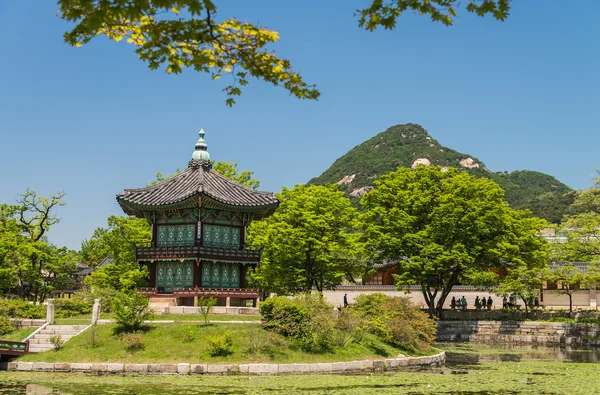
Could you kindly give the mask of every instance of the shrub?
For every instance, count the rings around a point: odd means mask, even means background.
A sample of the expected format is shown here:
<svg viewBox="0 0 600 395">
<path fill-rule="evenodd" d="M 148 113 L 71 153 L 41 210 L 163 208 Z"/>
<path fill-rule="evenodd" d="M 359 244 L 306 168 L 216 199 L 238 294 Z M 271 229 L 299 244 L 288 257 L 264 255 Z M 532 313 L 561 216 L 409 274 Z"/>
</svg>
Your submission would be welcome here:
<svg viewBox="0 0 600 395">
<path fill-rule="evenodd" d="M 335 331 L 334 336 L 336 345 L 343 348 L 344 347 L 352 342 L 360 342 L 364 336 L 365 330 L 362 324 L 362 318 L 356 311 L 349 309 L 344 309 L 336 313 L 334 324 Z"/>
<path fill-rule="evenodd" d="M 9 333 L 13 331 L 16 327 L 10 322 L 9 318 L 4 316 L 0 316 L 0 335 L 4 335 Z"/>
<path fill-rule="evenodd" d="M 267 334 L 271 334 L 271 332 L 267 332 L 262 329 L 259 325 L 254 325 L 250 330 L 247 337 L 247 352 L 251 354 L 255 354 L 259 352 L 265 348 L 270 344 Z"/>
<path fill-rule="evenodd" d="M 56 308 L 55 313 L 56 318 L 66 318 L 83 315 L 87 315 L 92 313 L 92 305 L 87 301 L 77 297 L 65 299 L 56 299 L 55 303 Z"/>
<path fill-rule="evenodd" d="M 62 335 L 54 335 L 49 338 L 50 343 L 53 345 L 55 350 L 59 350 L 64 345 L 64 341 L 61 336 Z"/>
<path fill-rule="evenodd" d="M 204 319 L 205 324 L 209 323 L 208 322 L 208 316 L 211 312 L 213 305 L 214 307 L 217 303 L 217 299 L 214 297 L 203 296 L 199 298 L 198 297 L 198 301 L 199 311 Z"/>
<path fill-rule="evenodd" d="M 222 356 L 227 356 L 233 353 L 233 343 L 232 338 L 229 332 L 225 332 L 223 335 L 215 336 L 208 339 L 210 347 L 208 352 L 211 357 Z"/>
<path fill-rule="evenodd" d="M 134 291 L 129 291 L 114 299 L 112 304 L 114 315 L 116 322 L 115 333 L 131 333 L 142 330 L 144 326 L 144 321 L 149 319 L 152 317 L 152 313 L 149 309 L 149 299 L 144 295 L 139 294 Z"/>
<path fill-rule="evenodd" d="M 11 318 L 22 318 L 37 319 L 45 317 L 45 311 L 44 306 L 32 304 L 28 301 L 23 299 L 16 299 L 10 300 L 4 299 L 0 299 L 0 316 L 5 316 Z"/>
<path fill-rule="evenodd" d="M 101 303 L 101 312 L 106 313 L 112 312 L 112 301 L 116 298 L 120 296 L 120 292 L 117 289 L 96 287 L 92 290 L 85 288 L 75 293 L 76 297 L 80 299 L 85 301 L 88 305 L 93 306 L 95 299 L 100 299 Z"/>
<path fill-rule="evenodd" d="M 424 313 L 412 305 L 409 298 L 403 297 L 389 297 L 382 294 L 360 295 L 356 301 L 355 308 L 367 323 L 366 329 L 375 334 L 391 345 L 407 350 L 428 351 L 434 343 L 436 330 L 435 322 Z"/>
<path fill-rule="evenodd" d="M 195 338 L 195 326 L 191 324 L 186 324 L 184 325 L 183 326 L 184 330 L 183 339 L 184 342 L 192 342 Z"/>
<path fill-rule="evenodd" d="M 305 351 L 316 352 L 324 351 L 331 348 L 335 341 L 333 307 L 320 296 L 307 294 L 292 298 L 282 297 L 276 297 L 268 299 L 260 305 L 263 325 L 265 328 L 292 339 Z"/>
<path fill-rule="evenodd" d="M 138 332 L 134 333 L 126 333 L 122 335 L 122 339 L 128 351 L 135 351 L 144 349 L 145 343 L 142 334 Z"/>
</svg>

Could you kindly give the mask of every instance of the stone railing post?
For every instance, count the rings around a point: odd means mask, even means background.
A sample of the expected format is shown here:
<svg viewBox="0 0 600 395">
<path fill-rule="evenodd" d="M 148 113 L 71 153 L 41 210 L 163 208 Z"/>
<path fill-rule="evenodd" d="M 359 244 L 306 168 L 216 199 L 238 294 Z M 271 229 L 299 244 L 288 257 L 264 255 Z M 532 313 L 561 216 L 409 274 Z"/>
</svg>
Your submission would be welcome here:
<svg viewBox="0 0 600 395">
<path fill-rule="evenodd" d="M 55 299 L 49 299 L 48 298 L 47 303 L 46 322 L 51 325 L 54 324 L 55 309 L 54 300 Z"/>
<path fill-rule="evenodd" d="M 101 306 L 101 300 L 99 299 L 95 299 L 94 302 L 92 316 L 92 322 L 91 322 L 93 325 L 97 324 L 98 319 L 99 321 Z"/>
</svg>

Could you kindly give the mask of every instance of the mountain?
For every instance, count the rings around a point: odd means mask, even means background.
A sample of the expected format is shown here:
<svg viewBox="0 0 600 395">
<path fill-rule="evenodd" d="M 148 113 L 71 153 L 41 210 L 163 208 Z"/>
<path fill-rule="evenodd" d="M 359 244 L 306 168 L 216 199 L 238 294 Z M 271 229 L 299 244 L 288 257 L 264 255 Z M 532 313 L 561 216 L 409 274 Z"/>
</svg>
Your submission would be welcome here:
<svg viewBox="0 0 600 395">
<path fill-rule="evenodd" d="M 307 184 L 323 185 L 336 182 L 347 194 L 355 202 L 372 188 L 377 177 L 395 170 L 399 167 L 414 167 L 419 164 L 461 168 L 476 176 L 488 178 L 498 183 L 505 191 L 505 198 L 514 209 L 530 209 L 534 215 L 545 218 L 552 223 L 559 223 L 569 205 L 573 202 L 574 192 L 571 188 L 549 175 L 535 171 L 493 172 L 487 169 L 483 162 L 471 155 L 462 153 L 443 146 L 428 134 L 424 128 L 416 124 L 406 124 L 393 126 L 355 147 L 334 162 L 331 167 L 318 177 L 311 179 Z"/>
</svg>

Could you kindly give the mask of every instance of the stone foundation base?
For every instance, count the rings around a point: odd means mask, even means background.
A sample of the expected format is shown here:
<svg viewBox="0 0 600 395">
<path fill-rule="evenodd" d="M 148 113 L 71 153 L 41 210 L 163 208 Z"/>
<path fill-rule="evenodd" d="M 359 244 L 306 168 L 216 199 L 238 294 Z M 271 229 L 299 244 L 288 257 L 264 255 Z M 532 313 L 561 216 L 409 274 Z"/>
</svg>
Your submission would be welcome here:
<svg viewBox="0 0 600 395">
<path fill-rule="evenodd" d="M 177 364 L 130 364 L 108 363 L 55 363 L 33 362 L 16 362 L 0 363 L 0 370 L 31 372 L 72 372 L 102 374 L 197 374 L 235 375 L 240 374 L 253 375 L 316 374 L 354 374 L 394 371 L 411 371 L 441 366 L 445 361 L 445 353 L 442 352 L 433 356 L 413 357 L 404 357 L 392 359 L 326 363 L 300 364 L 239 364 L 221 365 L 181 363 Z"/>
</svg>

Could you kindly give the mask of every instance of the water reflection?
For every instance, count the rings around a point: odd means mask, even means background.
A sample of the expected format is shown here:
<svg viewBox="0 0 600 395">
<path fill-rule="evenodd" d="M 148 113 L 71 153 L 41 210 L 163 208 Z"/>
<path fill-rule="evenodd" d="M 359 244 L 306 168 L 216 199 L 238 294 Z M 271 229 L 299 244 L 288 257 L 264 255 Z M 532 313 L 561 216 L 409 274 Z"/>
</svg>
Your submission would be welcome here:
<svg viewBox="0 0 600 395">
<path fill-rule="evenodd" d="M 496 344 L 492 345 L 469 343 L 441 343 L 437 346 L 442 349 L 446 350 L 446 365 L 450 367 L 454 365 L 470 365 L 488 362 L 518 362 L 525 359 L 530 360 L 540 360 L 558 362 L 595 363 L 600 363 L 600 348 L 581 349 L 527 345 Z"/>
</svg>

